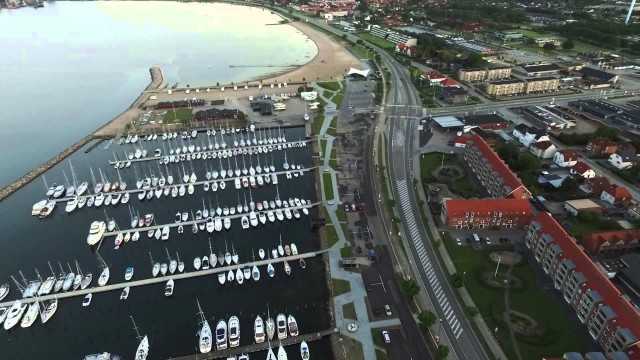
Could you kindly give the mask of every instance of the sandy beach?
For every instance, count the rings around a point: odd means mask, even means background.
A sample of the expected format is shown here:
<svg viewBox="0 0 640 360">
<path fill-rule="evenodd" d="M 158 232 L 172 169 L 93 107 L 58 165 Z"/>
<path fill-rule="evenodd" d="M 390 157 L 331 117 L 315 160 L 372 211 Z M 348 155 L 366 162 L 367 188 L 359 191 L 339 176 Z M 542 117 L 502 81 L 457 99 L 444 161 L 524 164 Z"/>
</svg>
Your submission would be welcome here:
<svg viewBox="0 0 640 360">
<path fill-rule="evenodd" d="M 318 51 L 315 57 L 308 63 L 290 71 L 275 76 L 269 75 L 262 79 L 257 79 L 246 82 L 236 82 L 236 84 L 249 84 L 247 91 L 241 85 L 236 92 L 227 84 L 220 84 L 228 89 L 223 93 L 215 86 L 210 86 L 211 92 L 202 91 L 196 94 L 191 88 L 189 96 L 185 93 L 185 89 L 174 89 L 171 95 L 161 88 L 154 90 L 146 90 L 135 104 L 135 107 L 130 108 L 94 133 L 100 136 L 112 136 L 124 132 L 124 126 L 132 120 L 136 119 L 145 112 L 141 108 L 145 103 L 149 102 L 154 104 L 160 101 L 172 101 L 195 97 L 210 101 L 235 97 L 254 96 L 260 93 L 276 93 L 285 92 L 284 89 L 270 89 L 267 85 L 287 82 L 293 84 L 299 84 L 306 82 L 333 80 L 341 80 L 350 67 L 361 68 L 360 62 L 348 51 L 330 37 L 304 22 L 293 22 L 288 24 L 302 32 L 317 45 Z M 157 96 L 157 100 L 149 101 L 151 95 Z M 256 85 L 263 84 L 263 89 L 259 90 Z M 292 87 L 290 92 L 295 92 L 297 87 Z"/>
</svg>

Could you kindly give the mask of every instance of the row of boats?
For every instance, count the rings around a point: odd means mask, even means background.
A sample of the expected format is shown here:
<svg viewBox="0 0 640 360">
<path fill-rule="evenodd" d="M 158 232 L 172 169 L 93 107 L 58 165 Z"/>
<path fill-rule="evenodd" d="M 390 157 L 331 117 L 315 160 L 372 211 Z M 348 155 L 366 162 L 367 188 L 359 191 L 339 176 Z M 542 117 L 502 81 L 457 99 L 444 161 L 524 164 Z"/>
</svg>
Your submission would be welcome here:
<svg viewBox="0 0 640 360">
<path fill-rule="evenodd" d="M 125 137 L 121 137 L 118 142 L 119 145 L 125 144 L 136 143 L 140 140 L 143 141 L 148 141 L 155 140 L 159 137 L 163 140 L 174 139 L 178 137 L 178 132 L 164 132 L 159 136 L 154 131 L 153 133 L 138 135 L 137 133 L 129 134 Z M 218 131 L 215 128 L 206 130 L 207 136 L 215 136 L 216 134 L 225 135 L 229 135 L 241 133 L 254 132 L 256 131 L 255 125 L 252 124 L 247 127 L 240 127 L 222 128 L 221 125 Z M 181 137 L 183 140 L 194 139 L 198 136 L 198 130 L 192 130 L 190 131 L 185 131 L 181 132 Z"/>
<path fill-rule="evenodd" d="M 57 310 L 58 304 L 58 299 L 54 298 L 43 302 L 37 300 L 29 304 L 24 303 L 20 300 L 16 300 L 10 308 L 0 308 L 0 324 L 4 323 L 5 330 L 10 330 L 19 323 L 22 328 L 27 328 L 31 326 L 39 316 L 43 324 L 45 323 L 54 315 Z"/>
</svg>

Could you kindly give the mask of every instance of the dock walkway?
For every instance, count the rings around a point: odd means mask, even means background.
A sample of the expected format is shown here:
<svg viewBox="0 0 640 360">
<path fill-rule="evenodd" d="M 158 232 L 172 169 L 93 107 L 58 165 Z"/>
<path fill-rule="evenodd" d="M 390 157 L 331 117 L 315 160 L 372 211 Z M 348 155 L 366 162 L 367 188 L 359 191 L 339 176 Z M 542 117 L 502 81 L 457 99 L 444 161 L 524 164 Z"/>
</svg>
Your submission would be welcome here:
<svg viewBox="0 0 640 360">
<path fill-rule="evenodd" d="M 191 183 L 173 183 L 172 185 L 166 184 L 163 188 L 167 188 L 184 186 L 187 187 L 191 184 L 195 186 L 202 185 L 206 183 L 221 182 L 235 182 L 235 179 L 247 178 L 251 176 L 247 174 L 247 175 L 236 176 L 207 180 L 202 180 Z M 265 176 L 273 174 L 278 175 L 286 175 L 287 172 L 291 173 L 298 172 L 308 172 L 317 168 L 319 166 L 313 166 L 315 167 L 304 168 L 293 170 L 285 170 L 266 173 L 267 172 L 257 173 L 253 177 L 260 175 Z M 133 188 L 128 188 L 123 191 L 116 191 L 104 193 L 105 195 L 109 194 L 114 195 L 127 193 L 131 194 L 135 193 L 139 193 L 142 191 L 153 191 L 157 188 L 153 187 L 140 189 L 134 186 Z M 51 201 L 60 202 L 67 202 L 73 199 L 70 197 L 62 197 L 64 198 L 50 199 Z M 80 195 L 79 198 L 87 198 L 95 196 L 95 194 Z M 265 186 L 274 184 L 272 182 L 268 183 L 265 182 Z M 224 190 L 219 188 L 219 191 L 226 191 L 226 186 Z M 230 189 L 236 190 L 234 185 Z M 106 205 L 107 208 L 114 205 Z M 211 193 L 216 193 L 212 190 L 210 190 Z M 178 180 L 182 180 L 181 176 Z M 238 190 L 248 189 L 242 188 Z M 156 198 L 155 195 L 152 199 Z M 189 194 L 185 194 L 187 197 Z"/>
<path fill-rule="evenodd" d="M 267 342 L 257 344 L 253 344 L 239 347 L 229 348 L 222 350 L 213 350 L 209 353 L 205 354 L 197 354 L 175 358 L 169 358 L 172 360 L 206 360 L 223 358 L 225 359 L 229 356 L 243 354 L 248 354 L 254 352 L 267 350 L 271 345 Z M 309 342 L 322 339 L 338 332 L 338 328 L 330 328 L 319 332 L 301 335 L 280 340 L 275 340 L 271 343 L 272 348 L 279 345 L 286 346 L 300 343 L 303 341 Z M 278 351 L 274 351 L 275 354 Z"/>
<path fill-rule="evenodd" d="M 38 301 L 46 301 L 55 298 L 61 299 L 80 296 L 84 296 L 90 293 L 96 294 L 97 293 L 106 292 L 124 289 L 126 287 L 134 288 L 135 287 L 160 283 L 165 283 L 170 279 L 178 280 L 183 279 L 216 274 L 231 270 L 235 271 L 239 268 L 258 266 L 265 266 L 270 263 L 274 264 L 283 262 L 286 260 L 290 262 L 314 257 L 328 251 L 326 250 L 320 250 L 318 251 L 269 259 L 254 261 L 246 263 L 232 264 L 227 266 L 211 268 L 206 270 L 178 273 L 122 283 L 106 285 L 102 287 L 94 287 L 80 290 L 56 293 L 38 297 Z M 11 306 L 16 300 L 1 302 L 0 307 L 4 307 Z M 28 304 L 34 302 L 35 298 L 21 299 L 21 301 Z M 114 274 L 112 272 L 111 277 L 116 276 L 124 276 L 124 273 Z M 260 277 L 268 277 L 265 271 Z M 94 276 L 94 281 L 97 281 L 97 276 Z M 280 268 L 283 274 L 284 269 Z M 189 264 L 185 263 L 185 268 Z"/>
<path fill-rule="evenodd" d="M 177 222 L 159 225 L 155 225 L 139 227 L 126 230 L 118 230 L 110 232 L 104 232 L 103 239 L 110 236 L 116 236 L 120 233 L 124 234 L 128 232 L 130 233 L 137 231 L 141 232 L 141 236 L 145 232 L 152 230 L 161 229 L 166 226 L 170 228 L 178 227 L 182 225 L 185 231 L 190 231 L 189 225 L 206 223 L 207 219 L 204 218 L 199 220 L 194 219 L 181 222 Z M 289 210 L 306 208 L 308 209 L 323 203 L 319 202 L 309 204 L 308 202 L 306 205 L 283 207 L 259 211 L 255 211 L 256 214 L 263 213 L 270 211 L 289 209 Z M 220 215 L 220 219 L 228 218 L 231 220 L 240 218 L 244 216 L 249 216 L 249 213 L 243 211 L 243 213 L 231 215 Z M 211 215 L 211 217 L 215 219 L 219 215 Z M 291 221 L 295 219 L 292 215 Z M 301 214 L 301 217 L 306 215 Z M 285 218 L 282 222 L 288 219 Z M 215 230 L 212 234 L 216 233 Z"/>
</svg>

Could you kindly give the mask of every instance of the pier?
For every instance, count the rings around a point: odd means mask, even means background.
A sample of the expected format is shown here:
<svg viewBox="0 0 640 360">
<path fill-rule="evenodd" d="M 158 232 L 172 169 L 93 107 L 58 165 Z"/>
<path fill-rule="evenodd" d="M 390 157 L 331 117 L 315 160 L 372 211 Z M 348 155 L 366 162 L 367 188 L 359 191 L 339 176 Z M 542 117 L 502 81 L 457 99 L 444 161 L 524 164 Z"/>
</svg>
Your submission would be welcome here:
<svg viewBox="0 0 640 360">
<path fill-rule="evenodd" d="M 205 218 L 198 220 L 194 219 L 180 222 L 176 222 L 167 224 L 138 227 L 127 230 L 120 230 L 109 232 L 104 232 L 103 239 L 110 236 L 116 236 L 121 233 L 123 234 L 138 231 L 142 233 L 154 230 L 161 229 L 166 226 L 170 228 L 177 227 L 181 225 L 186 228 L 185 231 L 191 231 L 188 227 L 194 224 L 199 224 L 206 223 L 207 219 Z M 298 206 L 280 207 L 280 208 L 256 211 L 256 214 L 263 212 L 274 211 L 278 209 L 282 210 L 287 209 L 291 210 L 296 209 L 300 210 L 304 208 L 309 209 L 323 203 L 319 202 Z M 228 218 L 231 220 L 240 218 L 247 215 L 250 213 L 244 212 L 243 213 L 231 215 L 220 215 L 220 219 Z M 211 215 L 214 219 L 219 216 L 216 214 L 215 216 Z M 289 219 L 285 218 L 282 222 Z M 291 220 L 296 219 L 293 216 Z M 301 217 L 306 215 L 301 214 Z M 215 231 L 211 234 L 217 233 Z M 254 228 L 253 226 L 248 229 Z"/>
<path fill-rule="evenodd" d="M 300 343 L 303 341 L 310 342 L 321 339 L 339 332 L 337 328 L 330 328 L 319 332 L 301 335 L 280 340 L 276 339 L 271 342 L 256 343 L 249 345 L 224 349 L 225 350 L 213 350 L 209 353 L 205 354 L 197 354 L 175 358 L 169 358 L 172 360 L 205 360 L 222 358 L 226 359 L 228 356 L 239 355 L 244 353 L 248 354 L 254 352 L 267 350 L 270 346 L 273 348 L 279 345 L 286 346 Z M 215 348 L 215 340 L 214 342 L 213 348 Z"/>
<path fill-rule="evenodd" d="M 198 181 L 191 183 L 175 183 L 171 185 L 167 184 L 162 188 L 167 188 L 184 186 L 186 187 L 192 184 L 195 186 L 204 185 L 204 183 L 223 182 L 235 182 L 235 179 L 241 179 L 244 177 L 248 178 L 251 175 L 242 175 L 238 176 Z M 273 174 L 280 175 L 286 174 L 288 172 L 308 172 L 313 170 L 319 166 L 314 166 L 314 167 L 291 170 L 287 170 L 264 173 L 257 173 L 253 177 L 260 175 L 264 176 Z M 109 194 L 114 195 L 128 193 L 131 195 L 134 193 L 139 193 L 142 191 L 147 191 L 147 192 L 156 190 L 155 186 L 146 189 L 128 188 L 123 191 L 117 191 L 104 193 L 105 195 Z M 65 197 L 64 198 L 50 199 L 52 201 L 57 202 L 67 202 L 73 199 Z M 80 195 L 79 198 L 87 198 L 95 196 L 94 194 Z M 273 184 L 272 182 L 268 183 L 265 182 L 264 186 Z M 218 189 L 218 191 L 226 191 L 226 186 L 225 189 Z M 105 208 L 111 207 L 114 205 L 106 205 Z M 216 193 L 217 191 L 210 190 L 211 193 Z M 249 189 L 244 187 L 237 190 Z M 189 196 L 189 194 L 185 192 L 185 196 Z M 236 190 L 234 185 L 231 189 Z M 151 199 L 158 199 L 155 196 Z M 280 180 L 279 178 L 278 184 L 280 184 Z M 162 196 L 166 198 L 169 196 Z"/>
<path fill-rule="evenodd" d="M 84 296 L 90 293 L 94 294 L 124 289 L 126 287 L 134 288 L 140 286 L 162 283 L 166 283 L 169 279 L 177 280 L 228 272 L 230 270 L 242 269 L 247 266 L 251 268 L 255 265 L 259 267 L 268 265 L 269 263 L 273 264 L 282 263 L 286 260 L 291 262 L 314 257 L 328 251 L 327 249 L 318 251 L 269 259 L 229 265 L 228 266 L 211 268 L 206 270 L 202 270 L 190 272 L 186 272 L 187 263 L 185 262 L 185 273 L 178 273 L 121 283 L 72 291 L 56 293 L 38 297 L 38 301 L 46 301 L 56 298 L 60 299 L 80 296 Z M 12 305 L 16 300 L 1 302 L 0 307 L 7 307 Z M 22 302 L 28 304 L 37 300 L 34 298 L 21 299 Z M 261 278 L 268 278 L 266 271 L 261 273 Z M 280 271 L 284 274 L 284 268 L 275 271 Z M 110 278 L 117 275 L 111 272 Z M 94 281 L 97 281 L 98 276 L 94 276 Z M 119 274 L 124 278 L 124 272 Z M 222 286 L 229 284 L 226 281 Z M 245 282 L 254 281 L 250 279 Z"/>
<path fill-rule="evenodd" d="M 149 156 L 145 157 L 121 160 L 110 160 L 109 165 L 119 165 L 122 163 L 126 164 L 128 162 L 134 163 L 138 162 L 158 160 L 168 157 L 176 156 L 179 157 L 189 155 L 191 154 L 192 160 L 216 160 L 214 159 L 195 159 L 196 154 L 206 155 L 216 153 L 221 153 L 224 151 L 228 152 L 247 150 L 254 150 L 258 148 L 268 147 L 275 148 L 276 151 L 284 151 L 288 149 L 296 149 L 292 146 L 286 146 L 289 144 L 299 144 L 313 141 L 315 139 L 306 139 L 304 140 L 300 140 L 281 143 L 266 144 L 258 145 L 231 147 L 223 149 L 204 150 L 177 154 L 169 155 L 171 154 L 166 154 L 159 156 Z M 266 154 L 265 152 L 261 153 L 255 151 L 252 155 Z M 230 159 L 234 156 L 238 156 L 242 154 L 232 155 L 226 157 Z M 277 149 L 277 145 L 281 145 L 282 149 Z"/>
</svg>

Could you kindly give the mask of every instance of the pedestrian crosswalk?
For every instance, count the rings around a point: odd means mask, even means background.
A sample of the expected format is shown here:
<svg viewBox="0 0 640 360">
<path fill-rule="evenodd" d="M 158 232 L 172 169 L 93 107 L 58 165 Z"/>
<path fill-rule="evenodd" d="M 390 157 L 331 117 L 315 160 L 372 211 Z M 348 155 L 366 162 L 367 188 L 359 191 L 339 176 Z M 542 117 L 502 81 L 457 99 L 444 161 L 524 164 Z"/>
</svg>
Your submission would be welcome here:
<svg viewBox="0 0 640 360">
<path fill-rule="evenodd" d="M 443 322 L 446 322 L 450 327 L 456 339 L 460 336 L 463 330 L 460 323 L 455 314 L 437 277 L 434 269 L 427 255 L 427 251 L 418 228 L 418 224 L 411 208 L 409 194 L 408 184 L 406 180 L 397 180 L 397 185 L 399 197 L 399 201 L 404 221 L 409 231 L 409 240 L 413 242 L 420 264 L 426 273 L 427 279 L 434 293 L 436 300 L 444 315 L 444 319 L 439 319 Z"/>
</svg>

